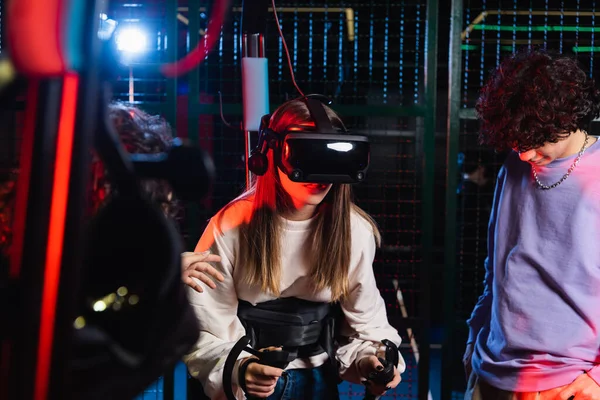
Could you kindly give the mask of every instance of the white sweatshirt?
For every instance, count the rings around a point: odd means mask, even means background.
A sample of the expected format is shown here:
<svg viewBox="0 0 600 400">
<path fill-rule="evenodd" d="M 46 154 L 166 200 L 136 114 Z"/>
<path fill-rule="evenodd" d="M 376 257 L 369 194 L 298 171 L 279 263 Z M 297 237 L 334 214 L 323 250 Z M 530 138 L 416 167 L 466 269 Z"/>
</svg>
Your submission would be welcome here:
<svg viewBox="0 0 600 400">
<path fill-rule="evenodd" d="M 200 380 L 207 396 L 214 400 L 224 399 L 222 377 L 225 360 L 235 343 L 246 333 L 237 315 L 238 298 L 254 304 L 276 299 L 272 294 L 261 292 L 260 288 L 248 286 L 241 282 L 241 270 L 244 266 L 243 261 L 237 259 L 239 236 L 239 225 L 249 218 L 252 207 L 250 201 L 240 201 L 228 209 L 219 220 L 219 214 L 211 219 L 196 248 L 196 252 L 210 249 L 212 253 L 220 255 L 222 260 L 214 266 L 225 276 L 225 281 L 217 284 L 217 289 L 211 289 L 202 283 L 204 292 L 199 293 L 188 287 L 188 296 L 197 316 L 201 330 L 199 339 L 191 352 L 183 358 L 192 376 Z M 372 267 L 376 246 L 372 229 L 369 223 L 356 213 L 351 214 L 351 232 L 352 248 L 349 275 L 350 295 L 341 304 L 347 324 L 342 324 L 342 334 L 348 338 L 348 343 L 343 345 L 337 350 L 336 357 L 340 364 L 340 377 L 357 384 L 362 380 L 353 362 L 365 356 L 379 354 L 381 340 L 388 339 L 400 346 L 401 339 L 396 330 L 388 323 L 385 305 L 376 284 Z M 329 289 L 314 293 L 308 279 L 310 269 L 305 256 L 311 250 L 306 246 L 311 220 L 301 221 L 283 220 L 282 251 L 281 255 L 282 275 L 280 286 L 281 297 L 293 297 L 316 302 L 331 302 L 331 293 Z M 306 359 L 296 359 L 288 365 L 287 369 L 319 367 L 329 359 L 326 352 Z M 233 391 L 238 399 L 244 399 L 243 392 L 236 386 Z M 405 370 L 405 362 L 400 355 L 399 373 Z M 232 379 L 237 384 L 237 362 Z M 237 359 L 250 356 L 245 351 Z M 219 230 L 215 225 L 218 220 L 220 224 Z"/>
</svg>

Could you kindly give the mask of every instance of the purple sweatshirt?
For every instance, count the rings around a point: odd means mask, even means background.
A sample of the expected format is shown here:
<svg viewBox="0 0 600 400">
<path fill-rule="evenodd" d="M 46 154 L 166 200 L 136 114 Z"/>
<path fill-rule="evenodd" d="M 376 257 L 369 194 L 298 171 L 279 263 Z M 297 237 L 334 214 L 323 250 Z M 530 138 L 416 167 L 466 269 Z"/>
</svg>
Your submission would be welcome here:
<svg viewBox="0 0 600 400">
<path fill-rule="evenodd" d="M 474 341 L 473 369 L 483 380 L 500 389 L 521 392 L 531 392 L 545 390 L 568 384 L 585 371 L 600 385 L 600 143 L 596 142 L 588 148 L 572 173 L 561 185 L 549 190 L 539 190 L 533 178 L 530 164 L 521 161 L 516 153 L 511 153 L 499 173 L 488 233 L 488 258 L 486 262 L 485 288 L 468 323 L 470 328 L 469 343 Z M 547 185 L 557 182 L 567 171 L 577 155 L 556 160 L 544 167 L 537 167 L 539 180 Z"/>
</svg>

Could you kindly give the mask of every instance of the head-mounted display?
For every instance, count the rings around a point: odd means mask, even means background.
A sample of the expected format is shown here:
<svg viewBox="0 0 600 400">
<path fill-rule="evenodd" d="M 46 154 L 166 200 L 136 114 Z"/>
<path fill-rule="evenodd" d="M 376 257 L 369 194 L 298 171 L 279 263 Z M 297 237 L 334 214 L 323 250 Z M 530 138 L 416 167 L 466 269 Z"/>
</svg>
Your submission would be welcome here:
<svg viewBox="0 0 600 400">
<path fill-rule="evenodd" d="M 262 117 L 258 143 L 249 159 L 249 168 L 255 175 L 263 175 L 268 169 L 267 153 L 271 148 L 274 153 L 275 165 L 293 181 L 298 182 L 325 183 L 356 183 L 364 181 L 369 164 L 370 148 L 367 136 L 349 134 L 343 125 L 339 128 L 334 127 L 321 102 L 324 96 L 316 95 L 309 95 L 301 99 L 307 104 L 309 112 L 314 123 L 314 128 L 300 125 L 289 126 L 284 132 L 276 132 L 269 128 L 270 114 Z"/>
</svg>

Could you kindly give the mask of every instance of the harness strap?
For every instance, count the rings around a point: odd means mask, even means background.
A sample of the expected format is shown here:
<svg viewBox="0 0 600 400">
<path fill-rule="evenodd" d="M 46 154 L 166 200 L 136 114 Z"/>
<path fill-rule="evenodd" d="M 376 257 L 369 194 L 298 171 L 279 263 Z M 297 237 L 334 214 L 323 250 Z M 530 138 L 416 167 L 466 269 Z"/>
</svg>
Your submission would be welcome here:
<svg viewBox="0 0 600 400">
<path fill-rule="evenodd" d="M 257 363 L 258 360 L 255 358 L 249 358 L 247 361 L 240 365 L 238 372 L 238 382 L 241 389 L 242 389 L 246 394 L 247 390 L 245 379 L 245 374 L 248 367 L 253 363 Z"/>
<path fill-rule="evenodd" d="M 228 400 L 237 400 L 233 392 L 232 376 L 232 372 L 234 368 L 235 363 L 238 357 L 245 348 L 250 342 L 250 338 L 243 336 L 236 343 L 229 354 L 226 360 L 223 371 L 223 386 L 225 395 Z"/>
<path fill-rule="evenodd" d="M 285 369 L 290 362 L 297 358 L 296 354 L 285 351 L 260 352 L 248 346 L 250 339 L 248 336 L 242 336 L 236 343 L 229 354 L 226 360 L 223 371 L 223 387 L 227 400 L 237 400 L 233 392 L 232 376 L 234 367 L 239 355 L 244 351 L 248 352 L 257 357 L 259 359 L 251 362 L 256 362 L 265 365 L 267 365 L 282 369 Z M 244 376 L 238 376 L 239 384 L 243 389 L 245 387 Z M 244 365 L 248 367 L 248 362 Z"/>
</svg>

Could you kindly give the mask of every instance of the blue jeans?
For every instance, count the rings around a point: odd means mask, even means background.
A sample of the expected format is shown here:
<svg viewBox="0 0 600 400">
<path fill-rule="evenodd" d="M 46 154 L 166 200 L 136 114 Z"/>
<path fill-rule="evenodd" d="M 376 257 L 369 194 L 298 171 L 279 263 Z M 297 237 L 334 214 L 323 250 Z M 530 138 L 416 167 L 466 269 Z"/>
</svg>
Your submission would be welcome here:
<svg viewBox="0 0 600 400">
<path fill-rule="evenodd" d="M 282 376 L 278 379 L 274 393 L 266 399 L 270 400 L 304 400 L 308 399 L 317 400 L 332 400 L 339 399 L 338 386 L 338 377 L 331 373 L 327 365 L 310 369 L 298 369 L 286 370 Z"/>
</svg>

